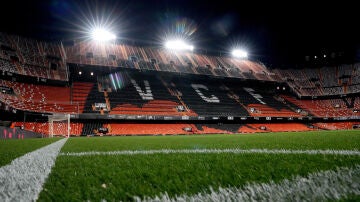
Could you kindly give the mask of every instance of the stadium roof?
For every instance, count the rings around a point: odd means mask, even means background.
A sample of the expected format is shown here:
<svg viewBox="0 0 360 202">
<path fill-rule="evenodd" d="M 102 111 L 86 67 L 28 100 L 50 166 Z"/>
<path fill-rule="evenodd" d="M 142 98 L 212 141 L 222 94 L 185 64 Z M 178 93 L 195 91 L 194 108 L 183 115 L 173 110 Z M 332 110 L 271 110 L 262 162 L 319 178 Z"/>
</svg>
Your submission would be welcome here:
<svg viewBox="0 0 360 202">
<path fill-rule="evenodd" d="M 356 10 L 358 6 L 340 2 L 322 4 L 309 1 L 290 1 L 286 3 L 275 3 L 271 1 L 250 1 L 244 2 L 226 0 L 218 2 L 201 0 L 196 1 L 192 0 L 104 0 L 90 1 L 68 0 L 50 0 L 18 1 L 7 1 L 2 7 L 7 12 L 0 12 L 1 25 L 0 32 L 53 40 L 68 40 L 80 36 L 96 22 L 107 24 L 116 34 L 119 39 L 141 43 L 161 44 L 167 35 L 175 34 L 184 36 L 193 42 L 197 48 L 201 47 L 208 52 L 227 52 L 234 48 L 247 48 L 250 58 L 261 61 L 267 64 L 295 63 L 304 59 L 306 55 L 313 59 L 315 55 L 332 54 L 339 55 L 344 54 L 355 59 L 360 43 L 360 30 L 356 27 L 358 18 Z"/>
</svg>

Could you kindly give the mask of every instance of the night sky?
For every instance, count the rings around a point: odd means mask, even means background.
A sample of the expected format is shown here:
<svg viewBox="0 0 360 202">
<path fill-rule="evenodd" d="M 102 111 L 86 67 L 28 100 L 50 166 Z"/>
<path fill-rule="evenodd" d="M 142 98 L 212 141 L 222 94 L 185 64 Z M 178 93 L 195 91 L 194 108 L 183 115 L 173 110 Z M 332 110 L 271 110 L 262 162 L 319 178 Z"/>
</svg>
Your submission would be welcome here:
<svg viewBox="0 0 360 202">
<path fill-rule="evenodd" d="M 2 7 L 0 14 L 1 25 L 0 32 L 20 35 L 49 40 L 61 40 L 65 41 L 84 37 L 90 26 L 96 24 L 105 24 L 112 29 L 121 40 L 141 44 L 149 44 L 160 45 L 165 37 L 176 34 L 194 43 L 196 48 L 211 54 L 226 54 L 234 46 L 242 47 L 248 51 L 250 59 L 261 61 L 270 66 L 295 66 L 305 60 L 305 56 L 309 56 L 312 61 L 315 55 L 320 57 L 326 54 L 328 58 L 332 55 L 334 58 L 343 57 L 345 61 L 359 61 L 360 33 L 358 7 L 354 4 L 340 2 L 332 3 L 325 3 L 310 1 L 288 1 L 288 3 L 274 3 L 274 1 L 231 1 L 227 0 L 215 1 L 167 0 L 107 0 L 89 1 L 67 0 L 36 0 L 34 1 L 8 1 Z"/>
</svg>

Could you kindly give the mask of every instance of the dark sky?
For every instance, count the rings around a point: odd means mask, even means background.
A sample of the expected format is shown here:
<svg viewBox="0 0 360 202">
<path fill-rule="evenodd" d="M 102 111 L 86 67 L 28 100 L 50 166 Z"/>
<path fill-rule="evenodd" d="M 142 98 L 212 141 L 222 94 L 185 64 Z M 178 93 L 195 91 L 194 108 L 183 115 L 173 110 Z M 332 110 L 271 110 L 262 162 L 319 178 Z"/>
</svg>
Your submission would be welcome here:
<svg viewBox="0 0 360 202">
<path fill-rule="evenodd" d="M 347 55 L 348 58 L 356 58 L 360 40 L 358 7 L 354 4 L 339 2 L 290 1 L 286 3 L 274 3 L 274 1 L 239 1 L 221 0 L 217 1 L 165 0 L 106 0 L 90 1 L 68 0 L 52 0 L 18 1 L 7 1 L 0 14 L 1 25 L 0 31 L 15 34 L 50 40 L 68 40 L 84 36 L 86 31 L 91 24 L 100 23 L 109 25 L 121 40 L 134 41 L 141 43 L 147 43 L 160 44 L 164 37 L 175 33 L 186 38 L 194 43 L 196 48 L 200 48 L 209 52 L 218 52 L 227 53 L 232 46 L 241 46 L 248 50 L 251 59 L 258 60 L 270 65 L 293 64 L 303 61 L 306 55 L 313 56 L 323 54 Z"/>
</svg>

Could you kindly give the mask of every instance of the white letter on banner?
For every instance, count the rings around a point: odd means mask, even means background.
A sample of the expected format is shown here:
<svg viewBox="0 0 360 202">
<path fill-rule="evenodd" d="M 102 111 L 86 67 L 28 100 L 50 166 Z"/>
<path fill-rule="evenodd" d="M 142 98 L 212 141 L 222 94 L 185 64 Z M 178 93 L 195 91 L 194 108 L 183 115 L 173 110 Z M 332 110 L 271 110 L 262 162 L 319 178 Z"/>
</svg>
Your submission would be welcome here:
<svg viewBox="0 0 360 202">
<path fill-rule="evenodd" d="M 145 92 L 142 90 L 135 80 L 131 79 L 131 83 L 132 83 L 136 90 L 139 94 L 143 100 L 152 100 L 154 99 L 153 96 L 150 86 L 149 82 L 146 80 L 144 80 Z"/>
<path fill-rule="evenodd" d="M 208 90 L 208 89 L 205 85 L 199 84 L 191 84 L 191 85 L 195 90 L 197 93 L 204 101 L 212 103 L 220 103 L 220 101 L 215 95 L 211 95 L 211 97 L 208 97 L 204 96 L 204 94 L 199 90 L 202 89 Z"/>
</svg>

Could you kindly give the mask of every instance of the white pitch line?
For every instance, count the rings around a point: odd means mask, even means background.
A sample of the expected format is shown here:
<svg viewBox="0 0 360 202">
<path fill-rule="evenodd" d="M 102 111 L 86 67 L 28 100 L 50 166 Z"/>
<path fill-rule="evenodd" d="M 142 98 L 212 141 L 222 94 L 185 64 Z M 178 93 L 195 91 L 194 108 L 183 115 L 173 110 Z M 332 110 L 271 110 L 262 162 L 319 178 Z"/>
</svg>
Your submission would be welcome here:
<svg viewBox="0 0 360 202">
<path fill-rule="evenodd" d="M 56 158 L 60 151 L 60 150 L 65 143 L 68 138 L 65 138 L 46 146 L 24 155 L 14 160 L 10 164 L 0 167 L 0 201 L 36 201 L 46 179 L 51 171 L 51 169 L 55 163 Z"/>
<path fill-rule="evenodd" d="M 358 156 L 360 155 L 360 151 L 356 150 L 297 150 L 275 149 L 178 149 L 180 150 L 172 149 L 163 149 L 159 150 L 134 150 L 112 151 L 100 151 L 78 152 L 63 152 L 58 155 L 65 156 L 83 156 L 106 155 L 133 155 L 146 154 L 144 155 L 151 154 L 191 154 L 195 153 L 204 154 L 214 154 L 212 153 L 218 154 L 222 153 L 245 154 L 249 153 L 270 154 L 303 154 L 316 155 L 320 154 L 327 155 L 347 155 Z"/>
<path fill-rule="evenodd" d="M 210 189 L 207 193 L 206 191 L 192 195 L 187 195 L 185 194 L 173 197 L 170 197 L 167 193 L 159 195 L 155 197 L 144 197 L 143 199 L 135 196 L 134 200 L 138 202 L 142 201 L 147 202 L 155 201 L 158 202 L 172 202 L 179 201 L 183 202 L 188 201 L 196 202 L 205 201 L 213 202 L 232 201 L 266 201 L 270 202 L 295 201 L 319 201 L 338 200 L 343 199 L 350 195 L 360 195 L 360 165 L 358 165 L 353 168 L 339 168 L 334 171 L 324 171 L 308 175 L 307 177 L 296 176 L 289 180 L 284 180 L 279 183 L 269 182 L 271 183 L 248 184 L 241 188 L 220 188 L 217 190 Z"/>
</svg>

